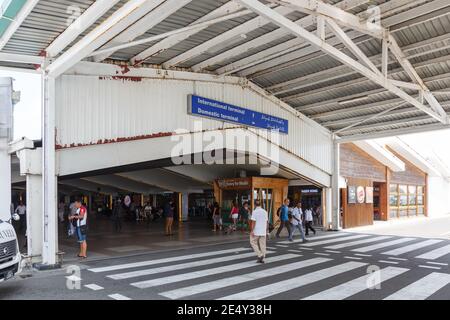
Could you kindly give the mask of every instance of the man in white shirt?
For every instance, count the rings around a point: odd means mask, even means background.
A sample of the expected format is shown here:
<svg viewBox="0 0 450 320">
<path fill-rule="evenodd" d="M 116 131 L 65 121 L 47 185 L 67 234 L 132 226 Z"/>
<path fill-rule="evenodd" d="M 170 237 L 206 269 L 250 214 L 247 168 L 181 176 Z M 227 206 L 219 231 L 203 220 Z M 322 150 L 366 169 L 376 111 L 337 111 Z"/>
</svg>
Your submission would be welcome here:
<svg viewBox="0 0 450 320">
<path fill-rule="evenodd" d="M 266 240 L 268 228 L 268 215 L 267 211 L 261 208 L 260 200 L 256 200 L 255 205 L 256 207 L 251 216 L 251 226 L 250 243 L 258 257 L 257 263 L 265 264 L 266 250 Z"/>
<path fill-rule="evenodd" d="M 292 230 L 289 241 L 293 241 L 293 236 L 295 232 L 297 228 L 300 232 L 301 237 L 304 243 L 308 241 L 305 237 L 305 235 L 302 224 L 302 216 L 303 214 L 301 206 L 301 202 L 299 201 L 296 206 L 293 210 L 292 215 L 292 220 L 291 222 L 292 226 Z"/>
<path fill-rule="evenodd" d="M 21 201 L 15 211 L 15 213 L 19 214 L 20 218 L 20 228 L 21 232 L 25 227 L 26 229 L 26 207 Z"/>
<path fill-rule="evenodd" d="M 316 236 L 316 230 L 312 227 L 313 219 L 313 212 L 312 208 L 310 208 L 305 211 L 305 222 L 306 236 L 310 235 L 309 234 L 309 230 L 311 230 Z"/>
</svg>

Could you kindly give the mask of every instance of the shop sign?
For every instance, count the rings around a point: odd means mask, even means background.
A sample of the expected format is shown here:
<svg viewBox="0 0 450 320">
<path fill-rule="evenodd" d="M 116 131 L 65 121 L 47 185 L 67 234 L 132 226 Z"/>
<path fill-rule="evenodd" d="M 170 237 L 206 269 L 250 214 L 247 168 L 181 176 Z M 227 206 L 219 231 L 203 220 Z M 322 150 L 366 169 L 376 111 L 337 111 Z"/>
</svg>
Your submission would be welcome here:
<svg viewBox="0 0 450 320">
<path fill-rule="evenodd" d="M 366 199 L 366 195 L 365 188 L 361 186 L 359 186 L 356 191 L 357 193 L 357 202 L 360 204 L 364 204 Z"/>
<path fill-rule="evenodd" d="M 366 203 L 368 204 L 372 204 L 374 203 L 373 196 L 374 192 L 374 188 L 372 187 L 366 187 Z"/>
<path fill-rule="evenodd" d="M 248 179 L 230 179 L 226 180 L 218 180 L 218 184 L 221 189 L 228 189 L 245 188 L 249 188 L 250 186 L 250 180 Z"/>
<path fill-rule="evenodd" d="M 349 186 L 348 189 L 348 203 L 351 204 L 356 204 L 357 200 L 356 186 Z"/>
<path fill-rule="evenodd" d="M 289 131 L 288 120 L 251 110 L 225 103 L 194 95 L 188 95 L 188 113 L 197 116 L 210 118 L 222 121 L 234 123 L 269 130 L 277 130 L 281 133 L 288 134 Z"/>
</svg>

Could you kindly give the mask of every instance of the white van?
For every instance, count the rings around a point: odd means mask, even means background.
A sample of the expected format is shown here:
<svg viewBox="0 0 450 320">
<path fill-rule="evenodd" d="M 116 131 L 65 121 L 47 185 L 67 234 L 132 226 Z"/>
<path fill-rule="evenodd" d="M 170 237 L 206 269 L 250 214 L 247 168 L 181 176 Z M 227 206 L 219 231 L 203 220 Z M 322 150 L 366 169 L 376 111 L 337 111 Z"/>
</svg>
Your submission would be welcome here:
<svg viewBox="0 0 450 320">
<path fill-rule="evenodd" d="M 13 227 L 10 222 L 5 222 L 0 219 L 0 282 L 8 280 L 12 278 L 17 274 L 21 272 L 21 256 L 20 252 L 16 233 Z M 18 220 L 18 216 L 14 215 L 14 220 Z"/>
</svg>

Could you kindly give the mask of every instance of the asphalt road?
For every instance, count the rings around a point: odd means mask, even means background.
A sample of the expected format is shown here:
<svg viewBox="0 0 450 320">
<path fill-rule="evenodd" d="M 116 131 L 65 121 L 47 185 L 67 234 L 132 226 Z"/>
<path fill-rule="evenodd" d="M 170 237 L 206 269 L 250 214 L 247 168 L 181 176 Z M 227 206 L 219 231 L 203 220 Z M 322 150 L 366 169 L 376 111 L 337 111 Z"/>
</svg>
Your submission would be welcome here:
<svg viewBox="0 0 450 320">
<path fill-rule="evenodd" d="M 14 280 L 0 284 L 0 299 L 38 299 L 141 300 L 193 299 L 204 300 L 220 299 L 224 300 L 303 299 L 337 300 L 350 299 L 378 300 L 387 299 L 416 300 L 429 299 L 450 300 L 450 241 L 442 238 L 425 238 L 343 232 L 332 232 L 313 237 L 306 246 L 299 242 L 289 243 L 284 239 L 268 241 L 269 252 L 266 265 L 258 265 L 248 242 L 217 245 L 207 247 L 146 254 L 138 256 L 114 258 L 97 261 L 87 261 L 81 265 L 66 266 L 63 270 L 35 273 L 29 278 Z"/>
</svg>

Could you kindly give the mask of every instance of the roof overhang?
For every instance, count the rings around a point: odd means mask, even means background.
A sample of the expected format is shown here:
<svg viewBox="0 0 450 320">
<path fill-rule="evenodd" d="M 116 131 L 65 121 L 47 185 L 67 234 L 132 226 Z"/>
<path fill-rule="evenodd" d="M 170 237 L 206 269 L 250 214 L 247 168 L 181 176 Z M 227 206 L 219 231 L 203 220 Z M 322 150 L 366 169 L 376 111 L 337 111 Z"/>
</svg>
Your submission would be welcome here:
<svg viewBox="0 0 450 320">
<path fill-rule="evenodd" d="M 354 143 L 355 145 L 367 153 L 372 157 L 393 171 L 398 172 L 405 171 L 405 163 L 384 147 L 373 141 L 359 141 Z"/>
</svg>

